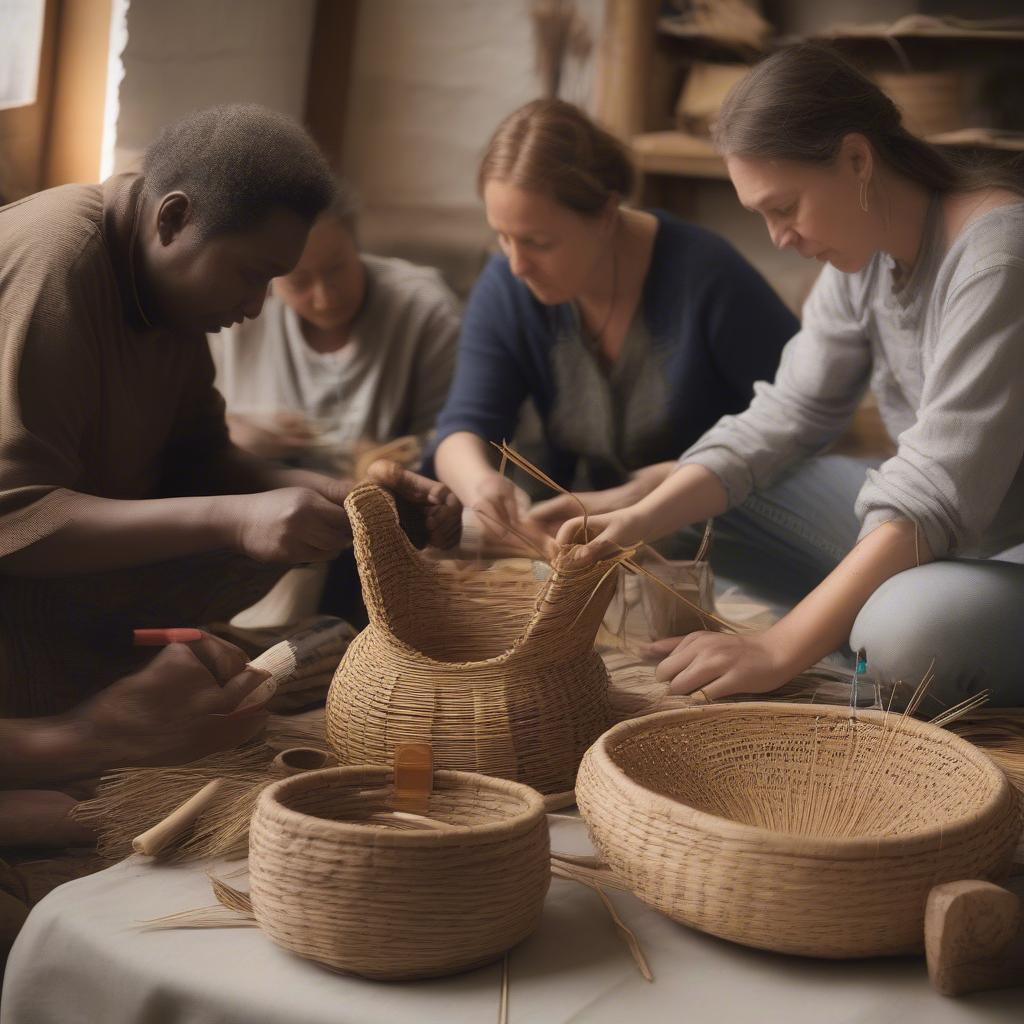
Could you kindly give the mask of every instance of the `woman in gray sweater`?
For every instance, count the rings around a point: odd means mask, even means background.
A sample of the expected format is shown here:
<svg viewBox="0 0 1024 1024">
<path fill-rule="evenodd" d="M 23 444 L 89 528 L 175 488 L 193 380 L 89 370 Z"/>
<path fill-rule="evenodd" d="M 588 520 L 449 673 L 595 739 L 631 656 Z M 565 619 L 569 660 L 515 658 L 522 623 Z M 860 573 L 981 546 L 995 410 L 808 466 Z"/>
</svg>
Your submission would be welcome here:
<svg viewBox="0 0 1024 1024">
<path fill-rule="evenodd" d="M 786 347 L 775 382 L 755 385 L 755 399 L 743 414 L 723 418 L 663 472 L 661 483 L 636 503 L 590 517 L 591 540 L 578 554 L 582 560 L 716 516 L 756 553 L 753 560 L 782 582 L 799 580 L 807 595 L 771 629 L 754 637 L 701 632 L 662 641 L 659 674 L 678 693 L 701 691 L 708 697 L 770 691 L 846 642 L 865 651 L 873 677 L 915 683 L 935 658 L 934 694 L 948 703 L 988 686 L 999 705 L 1024 704 L 1024 682 L 1019 663 L 1024 616 L 1024 197 L 1014 174 L 966 170 L 904 129 L 897 108 L 877 87 L 831 50 L 805 43 L 770 56 L 731 92 L 719 118 L 718 143 L 741 203 L 764 217 L 774 243 L 826 264 L 804 308 L 802 328 Z M 821 453 L 844 432 L 867 387 L 871 387 L 898 452 L 883 463 L 869 463 Z M 582 520 L 565 522 L 558 540 L 574 540 Z"/>
</svg>

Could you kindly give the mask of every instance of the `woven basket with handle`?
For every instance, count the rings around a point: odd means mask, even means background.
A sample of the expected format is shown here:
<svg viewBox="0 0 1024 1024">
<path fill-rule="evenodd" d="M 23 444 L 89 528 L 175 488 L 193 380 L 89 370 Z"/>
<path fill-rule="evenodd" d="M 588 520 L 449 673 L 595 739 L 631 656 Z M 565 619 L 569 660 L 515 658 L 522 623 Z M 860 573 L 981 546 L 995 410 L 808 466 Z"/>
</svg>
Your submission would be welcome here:
<svg viewBox="0 0 1024 1024">
<path fill-rule="evenodd" d="M 454 973 L 492 961 L 531 933 L 538 923 L 550 878 L 548 825 L 541 796 L 523 785 L 469 773 L 438 771 L 423 815 L 394 813 L 393 774 L 385 767 L 345 767 L 305 773 L 268 786 L 260 795 L 250 828 L 250 899 L 258 926 L 277 944 L 333 968 L 375 979 L 420 978 Z"/>
<path fill-rule="evenodd" d="M 352 642 L 333 680 L 327 703 L 327 737 L 342 764 L 390 764 L 396 743 L 430 742 L 437 767 L 481 772 L 525 783 L 548 795 L 571 791 L 582 754 L 610 723 L 607 670 L 592 644 L 614 586 L 615 567 L 607 561 L 576 570 L 565 560 L 555 565 L 549 578 L 532 587 L 497 590 L 482 571 L 463 579 L 417 554 L 400 528 L 391 497 L 374 485 L 362 485 L 351 492 L 346 502 L 370 625 Z"/>
<path fill-rule="evenodd" d="M 680 922 L 742 944 L 786 953 L 835 958 L 903 954 L 922 950 L 924 906 L 931 887 L 954 879 L 998 879 L 1007 872 L 1022 823 L 1016 795 L 1000 769 L 982 752 L 955 735 L 928 724 L 878 712 L 833 707 L 760 703 L 714 705 L 660 713 L 612 727 L 585 755 L 577 785 L 578 804 L 598 849 L 611 868 L 641 899 Z"/>
</svg>

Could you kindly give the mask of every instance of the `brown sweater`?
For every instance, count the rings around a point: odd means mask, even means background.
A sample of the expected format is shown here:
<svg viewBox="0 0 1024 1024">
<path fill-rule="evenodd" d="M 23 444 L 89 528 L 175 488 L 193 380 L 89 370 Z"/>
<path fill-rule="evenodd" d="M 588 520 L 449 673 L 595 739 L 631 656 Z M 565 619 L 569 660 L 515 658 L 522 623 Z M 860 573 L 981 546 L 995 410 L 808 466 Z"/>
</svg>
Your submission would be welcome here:
<svg viewBox="0 0 1024 1024">
<path fill-rule="evenodd" d="M 162 497 L 168 473 L 178 474 L 184 460 L 228 445 L 221 398 L 213 387 L 213 367 L 204 336 L 146 328 L 137 302 L 129 253 L 142 178 L 125 174 L 98 185 L 71 185 L 48 190 L 0 209 L 0 558 L 52 533 L 73 517 L 78 493 L 121 499 Z"/>
<path fill-rule="evenodd" d="M 72 520 L 81 495 L 134 500 L 157 498 L 173 493 L 189 493 L 188 472 L 229 445 L 221 398 L 213 386 L 214 368 L 204 336 L 149 328 L 137 301 L 130 257 L 142 178 L 124 174 L 99 185 L 69 185 L 46 191 L 0 209 L 0 558 L 48 536 Z M 259 598 L 282 569 L 257 565 L 228 551 L 114 572 L 43 580 L 0 574 L 0 714 L 51 714 L 127 670 L 135 659 L 121 642 L 130 626 L 198 624 L 229 616 Z"/>
</svg>

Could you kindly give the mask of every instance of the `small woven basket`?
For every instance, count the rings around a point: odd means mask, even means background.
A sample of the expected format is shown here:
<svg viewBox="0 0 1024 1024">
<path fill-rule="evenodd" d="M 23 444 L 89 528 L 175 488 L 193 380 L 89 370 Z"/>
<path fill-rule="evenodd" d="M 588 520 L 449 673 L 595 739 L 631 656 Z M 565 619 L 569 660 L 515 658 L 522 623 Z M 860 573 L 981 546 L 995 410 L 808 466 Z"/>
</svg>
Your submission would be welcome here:
<svg viewBox="0 0 1024 1024">
<path fill-rule="evenodd" d="M 410 979 L 450 974 L 491 962 L 529 935 L 538 924 L 550 877 L 549 837 L 542 798 L 526 786 L 468 773 L 437 771 L 425 816 L 443 827 L 421 827 L 423 816 L 390 813 L 394 793 L 390 768 L 346 767 L 301 774 L 269 786 L 261 794 L 250 826 L 250 898 L 258 925 L 276 944 L 335 969 L 375 979 Z"/>
<path fill-rule="evenodd" d="M 614 565 L 606 561 L 580 569 L 556 565 L 549 578 L 532 586 L 498 587 L 481 571 L 465 579 L 416 553 L 401 529 L 391 497 L 373 484 L 352 490 L 345 503 L 353 529 L 355 550 L 370 625 L 351 643 L 329 690 L 326 717 L 328 740 L 342 764 L 390 764 L 398 743 L 429 742 L 437 767 L 480 772 L 525 783 L 546 794 L 571 793 L 582 753 L 611 724 L 607 670 L 592 644 L 614 588 Z"/>
<path fill-rule="evenodd" d="M 958 879 L 998 879 L 1008 871 L 1021 824 L 1017 798 L 1000 769 L 977 748 L 937 727 L 893 715 L 819 706 L 751 703 L 716 705 L 665 712 L 614 726 L 586 753 L 577 784 L 578 803 L 599 853 L 637 896 L 675 920 L 738 943 L 785 953 L 834 958 L 905 954 L 923 949 L 923 918 L 927 894 L 935 884 Z"/>
</svg>

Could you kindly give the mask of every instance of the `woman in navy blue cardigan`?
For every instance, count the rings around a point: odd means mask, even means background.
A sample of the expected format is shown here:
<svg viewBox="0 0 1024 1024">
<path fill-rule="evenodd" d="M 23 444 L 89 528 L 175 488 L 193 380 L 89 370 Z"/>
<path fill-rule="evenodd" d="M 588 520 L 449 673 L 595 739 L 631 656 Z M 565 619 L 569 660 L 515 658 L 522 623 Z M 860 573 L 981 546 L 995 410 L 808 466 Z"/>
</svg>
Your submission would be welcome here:
<svg viewBox="0 0 1024 1024">
<path fill-rule="evenodd" d="M 621 201 L 633 190 L 634 172 L 623 146 L 570 104 L 542 99 L 517 110 L 499 126 L 483 158 L 477 183 L 502 252 L 491 259 L 472 292 L 464 320 L 454 382 L 439 419 L 433 459 L 437 474 L 495 535 L 521 520 L 529 503 L 524 494 L 497 473 L 489 442 L 513 437 L 523 401 L 532 397 L 541 419 L 549 452 L 548 472 L 564 486 L 589 487 L 602 493 L 587 496 L 588 508 L 597 511 L 639 499 L 668 475 L 676 457 L 724 414 L 741 412 L 750 404 L 754 381 L 773 379 L 782 348 L 799 325 L 761 276 L 723 239 L 663 212 L 624 208 Z M 531 515 L 550 530 L 579 507 L 553 501 L 536 507 Z"/>
</svg>

